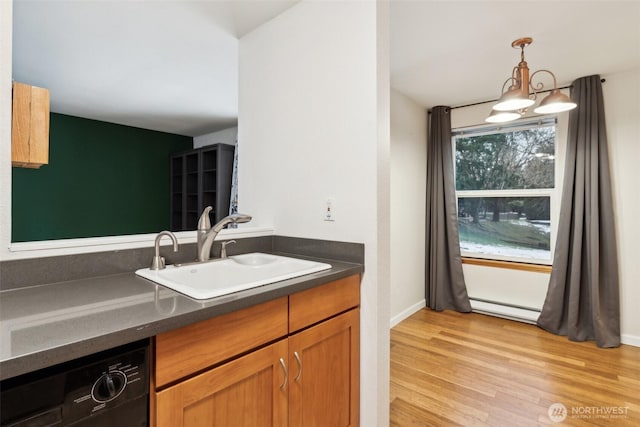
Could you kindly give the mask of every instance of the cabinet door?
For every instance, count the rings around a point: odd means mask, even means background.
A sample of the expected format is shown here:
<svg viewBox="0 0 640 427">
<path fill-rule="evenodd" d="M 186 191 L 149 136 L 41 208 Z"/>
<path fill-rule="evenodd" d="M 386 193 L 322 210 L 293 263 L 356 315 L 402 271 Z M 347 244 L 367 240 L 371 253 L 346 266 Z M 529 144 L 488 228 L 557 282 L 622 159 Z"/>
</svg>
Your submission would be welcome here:
<svg viewBox="0 0 640 427">
<path fill-rule="evenodd" d="M 50 100 L 49 90 L 21 83 L 13 82 L 12 134 L 12 166 L 31 168 L 40 168 L 43 164 L 48 164 L 49 154 L 49 130 L 50 112 L 49 108 Z"/>
<path fill-rule="evenodd" d="M 236 427 L 287 426 L 287 412 L 288 388 L 286 381 L 284 365 L 288 351 L 287 340 L 285 339 L 203 373 L 157 393 L 156 402 L 157 427 L 231 426 Z"/>
<path fill-rule="evenodd" d="M 290 379 L 289 404 L 290 426 L 342 427 L 359 425 L 359 309 L 354 309 L 291 336 L 289 340 L 289 371 Z"/>
</svg>

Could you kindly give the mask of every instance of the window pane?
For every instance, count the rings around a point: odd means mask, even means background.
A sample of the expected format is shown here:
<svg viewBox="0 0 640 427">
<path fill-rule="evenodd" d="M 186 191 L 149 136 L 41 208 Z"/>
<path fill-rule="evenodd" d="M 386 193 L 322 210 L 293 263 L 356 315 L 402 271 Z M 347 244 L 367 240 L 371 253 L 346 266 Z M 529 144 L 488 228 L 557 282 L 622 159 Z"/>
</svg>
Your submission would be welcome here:
<svg viewBox="0 0 640 427">
<path fill-rule="evenodd" d="M 456 190 L 486 190 L 554 188 L 555 126 L 548 126 L 507 132 L 464 137 L 460 136 L 455 137 Z"/>
<path fill-rule="evenodd" d="M 458 219 L 461 251 L 488 256 L 493 255 L 550 260 L 550 197 L 515 197 L 513 198 L 458 198 Z"/>
</svg>

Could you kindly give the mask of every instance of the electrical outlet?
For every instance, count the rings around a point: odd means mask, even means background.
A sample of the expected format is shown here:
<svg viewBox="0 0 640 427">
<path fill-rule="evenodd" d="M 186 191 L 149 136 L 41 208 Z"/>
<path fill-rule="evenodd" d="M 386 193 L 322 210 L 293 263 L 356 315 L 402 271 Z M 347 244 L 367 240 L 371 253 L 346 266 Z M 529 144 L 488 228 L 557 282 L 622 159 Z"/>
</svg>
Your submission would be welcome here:
<svg viewBox="0 0 640 427">
<path fill-rule="evenodd" d="M 324 213 L 324 221 L 328 221 L 332 222 L 336 220 L 336 218 L 335 199 L 331 198 L 327 198 L 325 202 Z"/>
</svg>

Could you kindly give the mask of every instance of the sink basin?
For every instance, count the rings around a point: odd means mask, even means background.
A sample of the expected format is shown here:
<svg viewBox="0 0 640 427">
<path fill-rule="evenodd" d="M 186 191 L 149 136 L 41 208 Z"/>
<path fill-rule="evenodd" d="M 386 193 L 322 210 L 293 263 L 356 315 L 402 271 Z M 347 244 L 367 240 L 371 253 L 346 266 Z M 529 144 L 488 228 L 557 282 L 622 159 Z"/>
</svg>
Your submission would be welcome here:
<svg viewBox="0 0 640 427">
<path fill-rule="evenodd" d="M 279 260 L 284 259 L 288 259 L 298 261 L 302 261 L 292 258 L 280 257 L 272 255 L 260 253 L 252 253 L 248 254 L 237 255 L 229 258 L 236 262 L 243 265 L 250 266 L 258 267 L 277 262 Z"/>
<path fill-rule="evenodd" d="M 208 299 L 280 281 L 330 269 L 330 264 L 262 253 L 249 253 L 230 257 L 223 260 L 214 260 L 209 262 L 180 265 L 170 265 L 162 270 L 141 269 L 136 271 L 137 275 L 196 299 Z"/>
</svg>

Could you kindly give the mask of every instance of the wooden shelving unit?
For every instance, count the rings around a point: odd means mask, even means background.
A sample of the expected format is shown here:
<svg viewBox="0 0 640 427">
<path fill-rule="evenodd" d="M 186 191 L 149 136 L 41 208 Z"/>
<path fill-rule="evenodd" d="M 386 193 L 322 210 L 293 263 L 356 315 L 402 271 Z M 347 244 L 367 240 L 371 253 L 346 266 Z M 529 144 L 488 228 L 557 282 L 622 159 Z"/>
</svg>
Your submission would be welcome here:
<svg viewBox="0 0 640 427">
<path fill-rule="evenodd" d="M 206 206 L 213 206 L 211 221 L 216 222 L 228 215 L 230 200 L 234 147 L 227 144 L 217 144 L 177 154 L 171 156 L 171 215 L 170 222 L 172 231 L 183 231 L 196 229 L 199 216 Z"/>
</svg>

